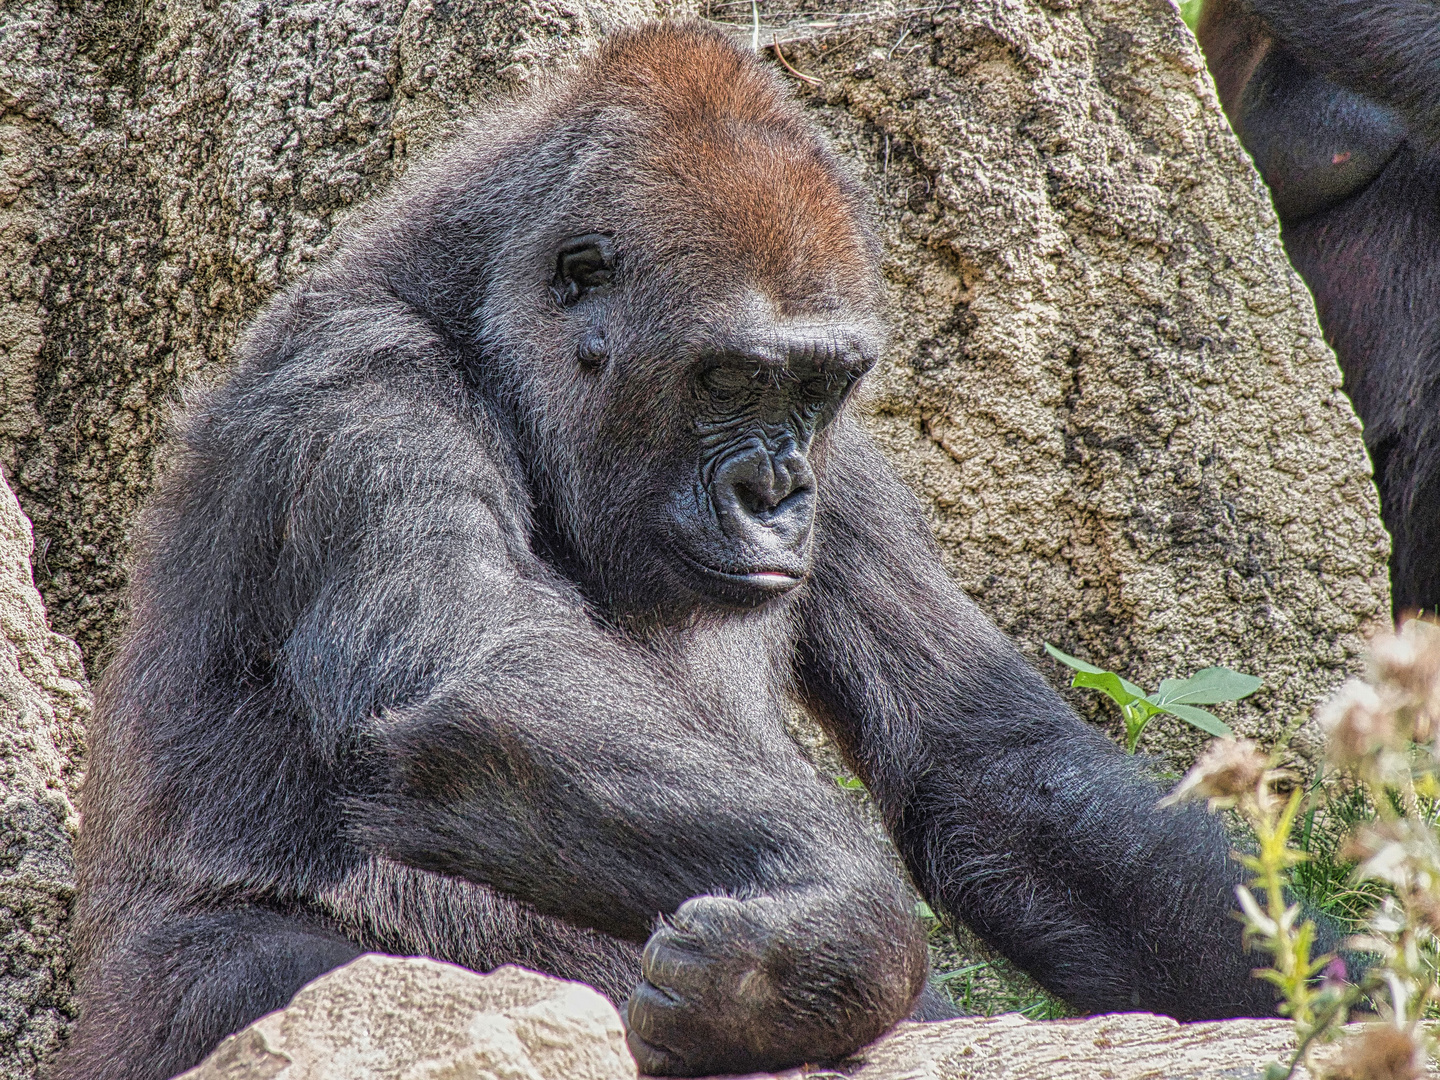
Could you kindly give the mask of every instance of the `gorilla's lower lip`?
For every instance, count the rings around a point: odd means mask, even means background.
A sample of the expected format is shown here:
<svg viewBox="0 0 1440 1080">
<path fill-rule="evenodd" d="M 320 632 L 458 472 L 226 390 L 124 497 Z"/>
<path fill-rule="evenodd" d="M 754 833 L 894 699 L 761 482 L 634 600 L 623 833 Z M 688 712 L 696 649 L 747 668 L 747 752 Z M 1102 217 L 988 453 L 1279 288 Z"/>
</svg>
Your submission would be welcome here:
<svg viewBox="0 0 1440 1080">
<path fill-rule="evenodd" d="M 773 568 L 758 568 L 741 571 L 724 570 L 708 565 L 681 551 L 679 555 L 688 566 L 706 576 L 729 585 L 766 593 L 779 594 L 790 590 L 802 583 L 803 577 L 786 570 Z"/>
</svg>

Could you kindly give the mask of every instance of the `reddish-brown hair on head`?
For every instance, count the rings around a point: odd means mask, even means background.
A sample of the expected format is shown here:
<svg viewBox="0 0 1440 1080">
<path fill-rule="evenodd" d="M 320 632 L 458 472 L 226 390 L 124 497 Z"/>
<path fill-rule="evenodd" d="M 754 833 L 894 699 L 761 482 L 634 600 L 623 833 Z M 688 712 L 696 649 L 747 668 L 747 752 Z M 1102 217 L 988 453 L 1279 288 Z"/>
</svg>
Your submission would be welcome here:
<svg viewBox="0 0 1440 1080">
<path fill-rule="evenodd" d="M 616 34 L 606 42 L 576 82 L 579 92 L 605 110 L 631 113 L 642 152 L 629 161 L 637 196 L 666 205 L 669 223 L 684 222 L 690 227 L 653 238 L 663 247 L 723 246 L 728 265 L 743 271 L 784 309 L 811 297 L 869 292 L 877 246 L 867 226 L 862 194 L 817 136 L 783 82 L 759 60 L 713 28 L 694 21 L 650 25 Z"/>
</svg>

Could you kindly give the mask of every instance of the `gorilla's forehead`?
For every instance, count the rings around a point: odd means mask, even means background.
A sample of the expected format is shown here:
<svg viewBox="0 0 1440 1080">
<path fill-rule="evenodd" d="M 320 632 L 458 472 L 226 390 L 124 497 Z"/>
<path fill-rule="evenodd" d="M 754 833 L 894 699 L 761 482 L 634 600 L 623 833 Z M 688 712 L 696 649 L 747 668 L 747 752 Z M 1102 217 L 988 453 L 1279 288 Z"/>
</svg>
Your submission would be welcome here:
<svg viewBox="0 0 1440 1080">
<path fill-rule="evenodd" d="M 583 168 L 584 199 L 613 218 L 618 235 L 629 234 L 650 260 L 672 268 L 698 256 L 703 263 L 719 260 L 773 297 L 784 298 L 826 292 L 853 294 L 869 284 L 875 246 L 858 187 L 845 173 L 772 73 L 716 32 L 693 24 L 666 24 L 615 37 L 600 54 L 590 72 L 602 86 L 585 86 L 586 96 L 601 103 L 593 117 L 601 150 Z"/>
<path fill-rule="evenodd" d="M 856 314 L 796 309 L 788 298 L 775 296 L 751 287 L 738 302 L 729 306 L 721 320 L 695 325 L 695 346 L 702 351 L 710 350 L 744 358 L 758 368 L 781 369 L 799 365 L 819 371 L 861 375 L 874 364 L 884 344 L 884 331 L 880 320 L 863 312 Z"/>
</svg>

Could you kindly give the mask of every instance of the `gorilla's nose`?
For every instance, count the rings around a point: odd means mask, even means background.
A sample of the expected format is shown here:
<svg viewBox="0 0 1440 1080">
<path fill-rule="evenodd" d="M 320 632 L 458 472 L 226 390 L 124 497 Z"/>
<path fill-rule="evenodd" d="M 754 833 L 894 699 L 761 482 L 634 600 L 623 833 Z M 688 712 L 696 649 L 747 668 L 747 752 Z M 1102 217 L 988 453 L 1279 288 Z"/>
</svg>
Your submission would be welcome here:
<svg viewBox="0 0 1440 1080">
<path fill-rule="evenodd" d="M 791 442 L 775 453 L 764 447 L 757 447 L 729 459 L 717 469 L 713 482 L 716 500 L 728 525 L 750 530 L 757 524 L 780 534 L 776 539 L 792 542 L 801 539 L 812 518 L 814 477 L 805 455 Z"/>
</svg>

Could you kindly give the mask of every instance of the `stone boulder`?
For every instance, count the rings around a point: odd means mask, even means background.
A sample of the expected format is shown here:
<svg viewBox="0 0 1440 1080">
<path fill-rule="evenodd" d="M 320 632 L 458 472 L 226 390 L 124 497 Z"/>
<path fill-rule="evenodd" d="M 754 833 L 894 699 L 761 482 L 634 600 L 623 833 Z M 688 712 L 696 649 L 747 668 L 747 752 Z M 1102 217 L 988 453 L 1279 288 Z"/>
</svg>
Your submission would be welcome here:
<svg viewBox="0 0 1440 1080">
<path fill-rule="evenodd" d="M 228 1039 L 200 1066 L 184 1074 L 182 1080 L 459 1080 L 633 1080 L 636 1068 L 625 1047 L 620 1018 L 609 1002 L 589 988 L 509 966 L 485 976 L 427 959 L 367 955 L 305 986 L 287 1009 L 273 1013 Z M 1268 1061 L 1287 1059 L 1295 1044 L 1292 1024 L 1278 1020 L 1240 1020 L 1182 1025 L 1166 1017 L 1136 1012 L 1065 1021 L 1031 1022 L 1017 1015 L 904 1025 L 832 1071 L 808 1066 L 773 1076 L 773 1080 L 994 1080 L 1152 1080 L 1157 1077 L 1191 1080 L 1259 1080 Z M 756 1074 L 746 1080 L 772 1080 L 771 1074 Z"/>
<path fill-rule="evenodd" d="M 1248 733 L 1270 739 L 1325 697 L 1358 662 L 1367 635 L 1388 618 L 1387 544 L 1357 424 L 1304 286 L 1286 261 L 1268 196 L 1226 122 L 1195 41 L 1169 0 L 979 0 L 929 9 L 854 20 L 794 17 L 760 36 L 817 85 L 796 81 L 796 89 L 874 194 L 884 242 L 892 342 L 872 387 L 870 428 L 927 508 L 949 568 L 966 590 L 1057 682 L 1069 676 L 1041 652 L 1046 640 L 1148 686 L 1216 663 L 1262 676 L 1266 687 L 1241 706 L 1216 709 Z M 1179 720 L 1157 720 L 1143 744 L 1186 767 L 1205 738 Z M 1117 712 L 1088 692 L 1075 702 L 1117 728 Z"/>
<path fill-rule="evenodd" d="M 32 528 L 0 474 L 0 1080 L 28 1080 L 65 1032 L 70 1008 L 65 936 L 75 884 L 71 844 L 78 823 L 73 804 L 83 758 L 84 725 L 91 704 L 79 652 L 73 641 L 51 632 L 31 575 Z"/>
<path fill-rule="evenodd" d="M 367 954 L 301 988 L 287 1008 L 268 1015 L 224 1041 L 203 1064 L 183 1074 L 184 1080 L 489 1080 L 635 1080 L 636 1064 L 626 1049 L 622 1021 L 609 1001 L 591 988 L 507 965 L 486 976 L 433 960 Z"/>
</svg>

